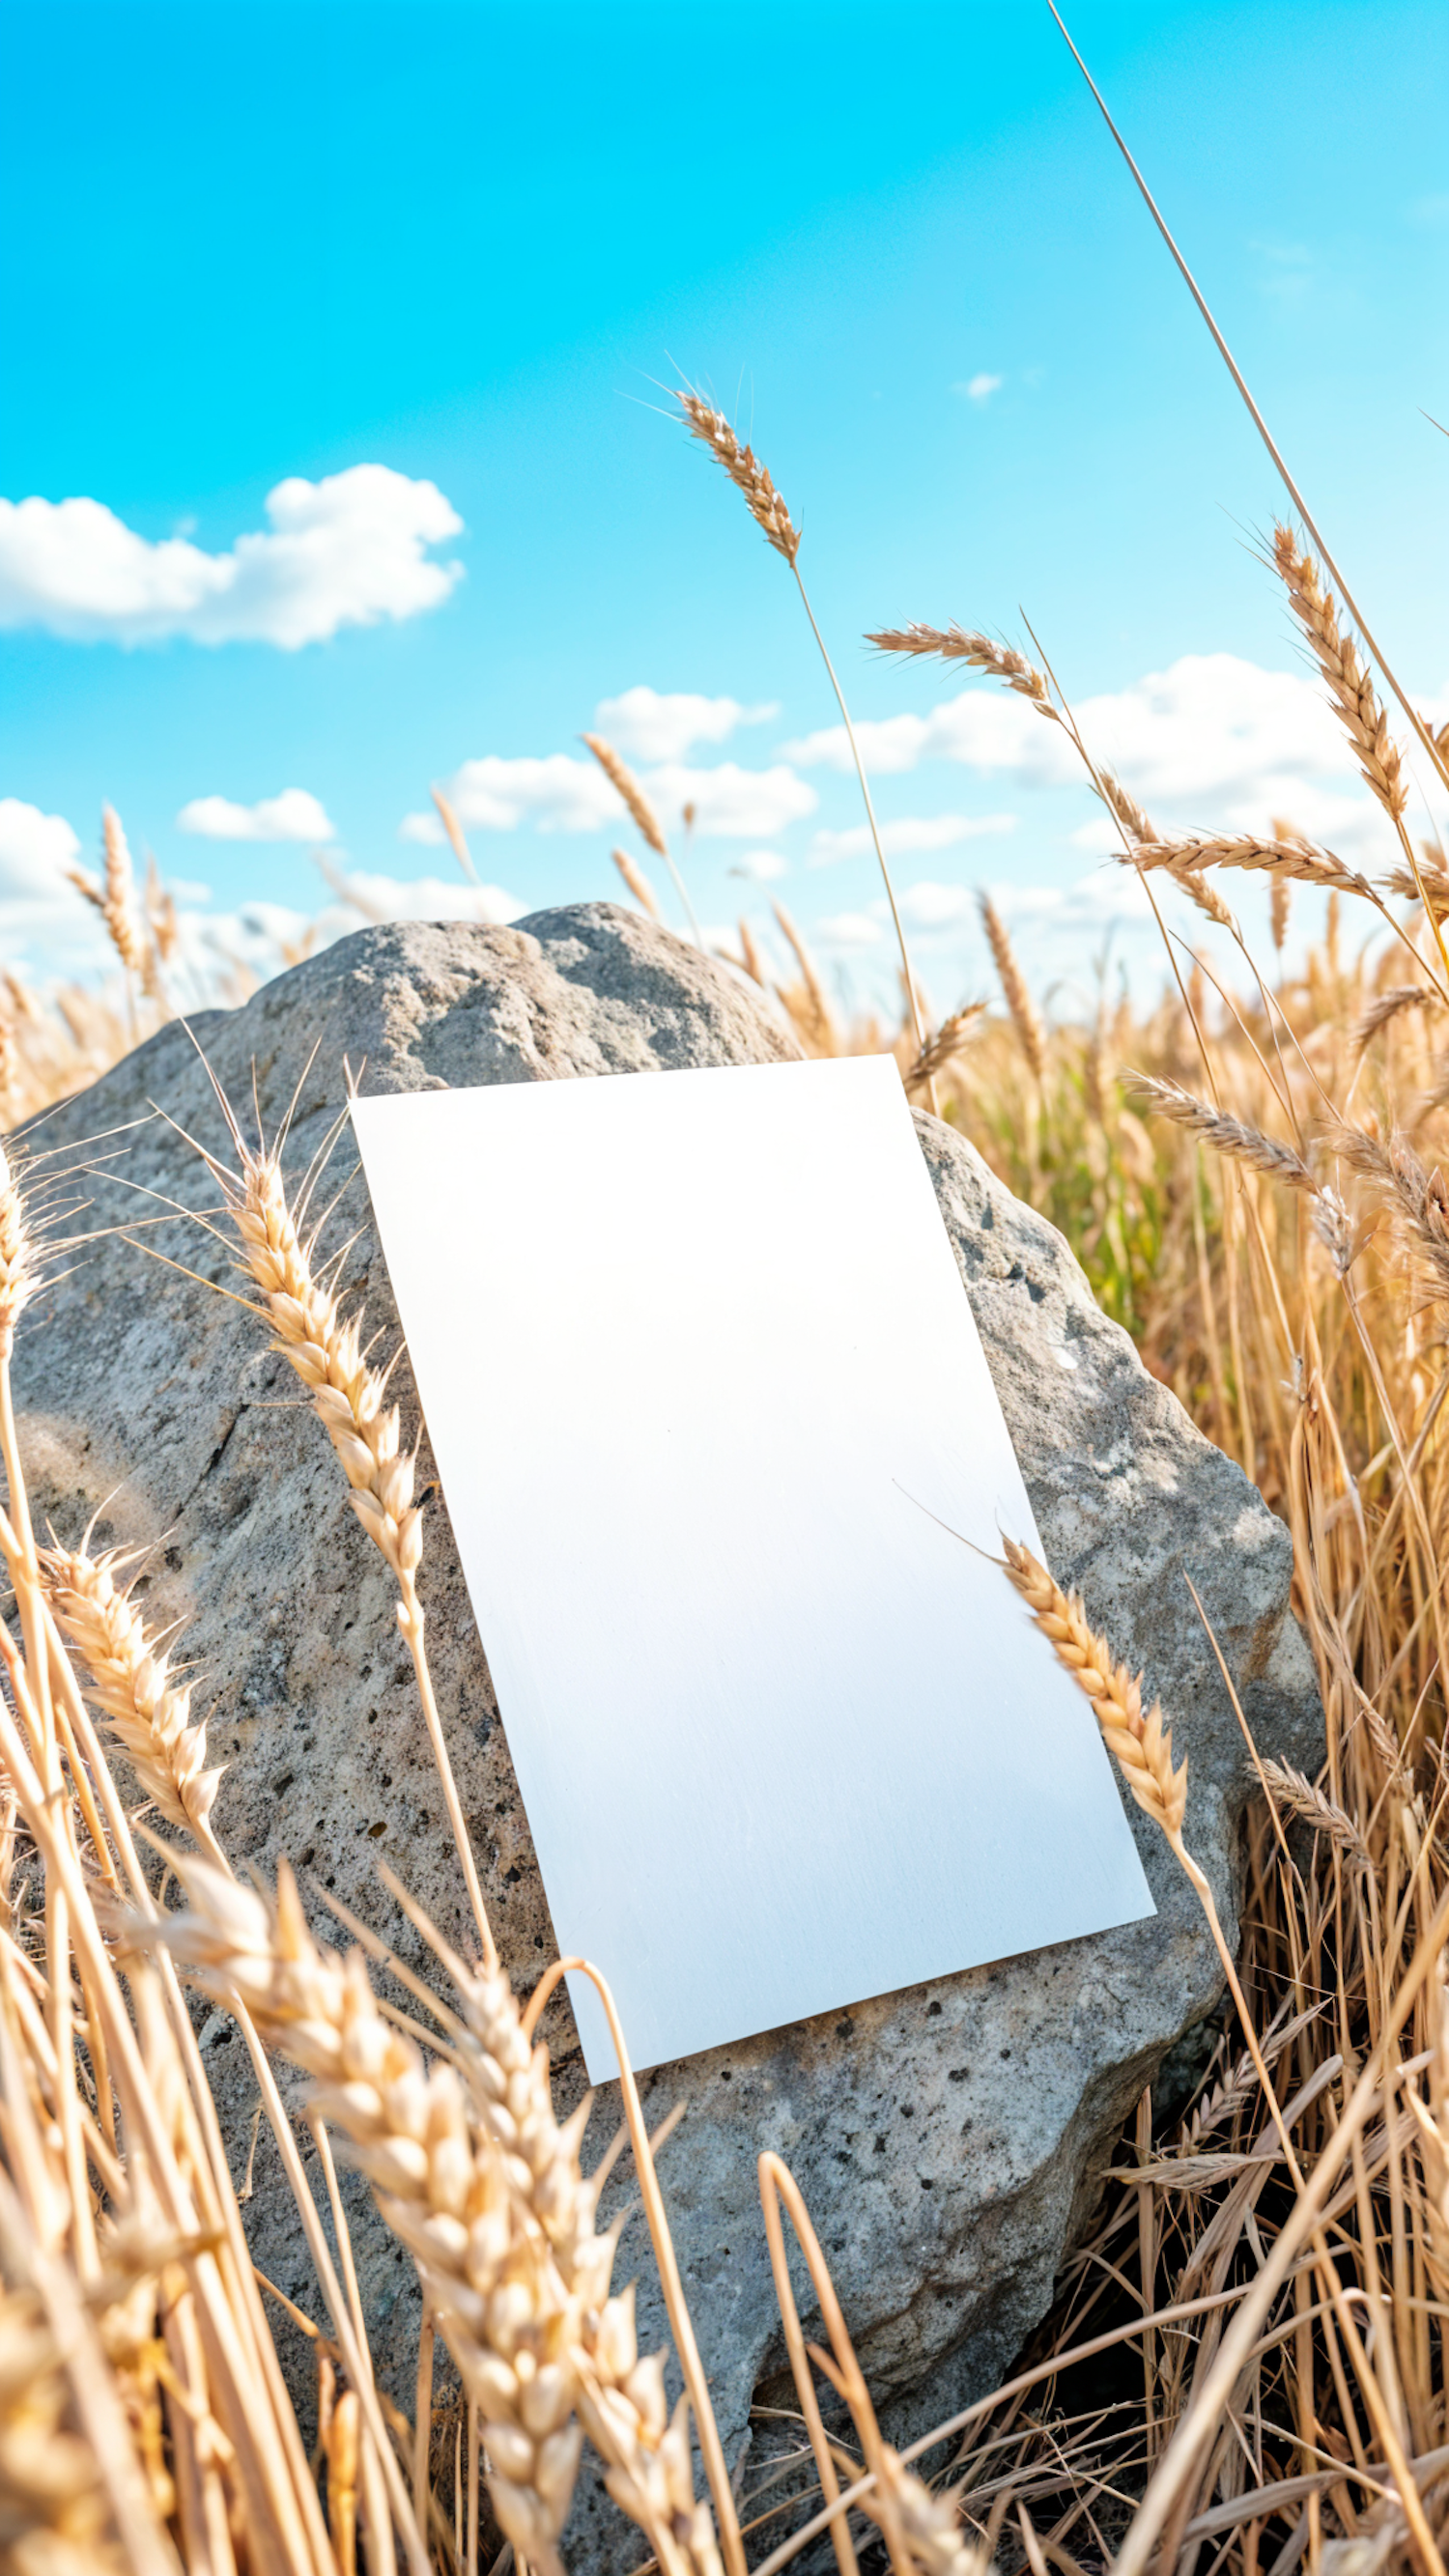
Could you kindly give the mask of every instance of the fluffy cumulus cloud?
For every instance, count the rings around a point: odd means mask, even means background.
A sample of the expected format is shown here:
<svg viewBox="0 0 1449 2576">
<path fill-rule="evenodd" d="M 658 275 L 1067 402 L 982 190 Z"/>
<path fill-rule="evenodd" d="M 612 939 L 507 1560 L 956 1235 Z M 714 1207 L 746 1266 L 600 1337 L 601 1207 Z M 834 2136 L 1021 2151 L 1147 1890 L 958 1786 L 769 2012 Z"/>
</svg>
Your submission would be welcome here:
<svg viewBox="0 0 1449 2576">
<path fill-rule="evenodd" d="M 594 761 L 557 752 L 543 757 L 508 757 L 489 755 L 465 762 L 445 784 L 449 799 L 464 828 L 506 831 L 529 825 L 542 832 L 593 830 L 613 822 L 622 812 L 616 793 Z M 400 837 L 431 846 L 444 842 L 446 835 L 437 814 L 426 811 L 405 816 Z"/>
<path fill-rule="evenodd" d="M 79 859 L 82 844 L 66 818 L 45 812 L 30 803 L 8 796 L 0 799 L 0 898 L 11 899 L 54 894 L 60 874 Z"/>
<path fill-rule="evenodd" d="M 334 893 L 353 916 L 336 928 L 330 911 L 321 916 L 323 940 L 356 928 L 358 918 L 379 922 L 399 920 L 474 920 L 494 927 L 518 919 L 528 908 L 508 890 L 492 884 L 469 885 L 455 879 L 441 880 L 431 877 L 401 880 L 383 872 L 359 871 L 343 872 L 329 866 L 325 872 Z"/>
<path fill-rule="evenodd" d="M 507 831 L 529 826 L 541 832 L 626 828 L 626 818 L 619 796 L 595 762 L 556 752 L 541 758 L 489 756 L 464 763 L 446 784 L 448 797 L 465 828 Z M 693 808 L 694 828 L 703 835 L 764 840 L 817 809 L 816 790 L 782 763 L 757 772 L 729 762 L 702 769 L 674 762 L 641 772 L 641 781 L 668 830 L 686 805 Z M 403 839 L 437 846 L 446 837 L 437 815 L 424 811 L 406 815 L 399 829 Z"/>
<path fill-rule="evenodd" d="M 967 380 L 956 385 L 953 390 L 979 405 L 985 404 L 1002 386 L 1004 379 L 998 374 L 980 371 Z"/>
<path fill-rule="evenodd" d="M 704 836 L 768 840 L 792 822 L 806 818 L 818 808 L 816 790 L 782 762 L 756 771 L 726 761 L 706 769 L 667 763 L 646 773 L 645 784 L 666 822 L 687 805 L 694 808 L 694 828 Z"/>
<path fill-rule="evenodd" d="M 695 746 L 721 744 L 741 725 L 754 725 L 768 721 L 779 712 L 776 703 L 747 706 L 727 696 L 714 698 L 684 693 L 662 694 L 642 684 L 601 702 L 596 710 L 594 728 L 630 757 L 646 761 L 681 761 Z"/>
<path fill-rule="evenodd" d="M 82 843 L 66 818 L 14 797 L 0 797 L 0 945 L 8 963 L 39 959 L 72 972 L 105 963 L 106 943 L 95 912 L 66 881 L 65 871 L 80 860 Z"/>
<path fill-rule="evenodd" d="M 1268 670 L 1226 653 L 1187 656 L 1125 689 L 1081 701 L 1074 710 L 1093 755 L 1116 768 L 1155 821 L 1178 827 L 1265 828 L 1276 814 L 1315 834 L 1334 835 L 1356 847 L 1379 832 L 1378 811 L 1354 785 L 1357 765 L 1317 686 L 1306 675 Z M 983 775 L 1008 775 L 1026 785 L 1057 786 L 1082 780 L 1080 765 L 1060 727 L 1044 720 L 1026 700 L 983 682 L 923 714 L 903 714 L 857 727 L 867 764 L 878 774 L 907 773 L 931 758 L 952 761 Z M 845 772 L 852 766 L 844 728 L 831 728 L 785 746 L 784 757 L 804 767 L 823 766 Z M 1106 846 L 1100 833 L 1083 828 L 1085 846 Z"/>
<path fill-rule="evenodd" d="M 1015 830 L 1017 818 L 1008 812 L 975 817 L 947 813 L 932 817 L 903 817 L 881 823 L 881 836 L 887 855 L 892 857 L 943 850 L 982 836 L 995 836 Z M 845 859 L 871 854 L 874 845 L 867 825 L 862 824 L 838 830 L 818 829 L 812 838 L 808 858 L 813 868 Z"/>
<path fill-rule="evenodd" d="M 177 825 L 184 832 L 213 840 L 256 842 L 329 842 L 336 837 L 336 829 L 319 800 L 306 790 L 291 788 L 247 806 L 216 794 L 191 800 L 178 812 Z"/>
<path fill-rule="evenodd" d="M 460 564 L 435 560 L 429 550 L 460 534 L 462 521 L 437 486 L 377 464 L 360 464 L 314 483 L 294 476 L 275 486 L 265 500 L 266 529 L 241 535 L 229 551 L 211 554 L 184 537 L 146 540 L 95 498 L 0 500 L 0 627 L 40 626 L 69 639 L 139 643 L 180 635 L 208 645 L 251 640 L 291 650 L 332 637 L 342 628 L 408 618 L 441 604 L 461 577 Z"/>
<path fill-rule="evenodd" d="M 836 959 L 875 947 L 884 936 L 882 923 L 871 911 L 856 911 L 826 917 L 818 923 L 814 936 L 823 952 Z"/>
</svg>

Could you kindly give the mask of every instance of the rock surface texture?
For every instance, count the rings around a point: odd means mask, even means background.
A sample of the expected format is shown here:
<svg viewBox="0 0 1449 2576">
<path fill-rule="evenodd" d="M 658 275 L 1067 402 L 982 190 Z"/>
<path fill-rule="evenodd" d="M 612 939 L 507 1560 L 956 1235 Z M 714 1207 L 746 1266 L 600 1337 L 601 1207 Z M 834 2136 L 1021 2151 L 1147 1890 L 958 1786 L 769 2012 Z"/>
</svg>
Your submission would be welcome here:
<svg viewBox="0 0 1449 2576">
<path fill-rule="evenodd" d="M 149 1103 L 219 1152 L 225 1129 L 191 1037 L 172 1026 L 48 1122 L 38 1140 L 50 1155 L 106 1134 L 85 1224 L 134 1228 L 94 1239 L 31 1317 L 16 1366 L 37 1519 L 72 1541 L 99 1507 L 102 1539 L 157 1544 L 144 1595 L 153 1620 L 184 1618 L 223 1779 L 214 1821 L 234 1860 L 271 1876 L 282 1854 L 416 1958 L 419 1948 L 375 1873 L 389 1860 L 454 1939 L 467 1939 L 458 1874 L 385 1569 L 348 1510 L 330 1446 L 256 1322 L 236 1303 L 146 1258 L 147 1244 L 219 1282 L 230 1278 L 224 1248 L 192 1224 L 166 1221 L 137 1188 L 213 1208 L 216 1190 L 182 1140 Z M 648 2076 L 651 2120 L 685 2096 L 689 2115 L 661 2165 L 686 2284 L 731 2456 L 744 2439 L 752 2393 L 783 2367 L 754 2170 L 765 2145 L 791 2161 L 825 2244 L 846 2315 L 889 2419 L 919 2428 L 995 2380 L 1043 2312 L 1116 2130 L 1172 2042 L 1214 2004 L 1221 1975 L 1191 1893 L 1157 1834 L 1133 1808 L 1156 1919 L 843 2010 Z M 1262 1749 L 1312 1769 L 1321 1725 L 1311 1660 L 1288 1608 L 1290 1539 L 1235 1466 L 1205 1441 L 1096 1306 L 1067 1245 L 942 1124 L 922 1116 L 919 1135 L 1053 1567 L 1163 1702 L 1191 1764 L 1187 1833 L 1232 1928 L 1236 1829 L 1245 1791 L 1243 1741 L 1183 1577 L 1192 1574 Z M 194 1034 L 241 1116 L 256 1095 L 270 1131 L 295 1099 L 287 1161 L 300 1172 L 337 1118 L 347 1060 L 369 1090 L 394 1091 L 788 1058 L 796 1047 L 752 989 L 636 914 L 597 904 L 541 914 L 512 929 L 410 925 L 365 930 L 265 987 L 242 1011 L 199 1015 Z M 437 1691 L 501 1951 L 521 1988 L 553 1955 L 547 1908 L 441 1498 L 432 1498 L 422 1578 Z M 404 2379 L 413 2273 L 354 2191 L 358 2252 L 383 2370 Z M 318 2298 L 276 2156 L 263 2135 L 248 2216 L 259 2264 L 306 2309 Z M 344 1286 L 391 1348 L 397 1323 L 360 1176 L 352 1176 L 330 1221 Z M 239 2039 L 212 2013 L 202 2039 L 242 2172 L 256 2093 Z M 568 2548 L 574 2568 L 633 2564 L 639 2543 L 594 2495 Z M 664 2340 L 639 2221 L 625 2238 L 618 2277 L 640 2270 L 642 2337 Z M 583 2088 L 563 1997 L 548 2008 L 562 2108 Z M 356 1162 L 345 1132 L 318 1203 Z M 396 1379 L 408 1437 L 417 1413 L 404 1364 Z M 590 2134 L 602 2145 L 614 2123 L 607 2095 Z M 1000 1618 L 1023 1616 L 1003 1579 Z"/>
</svg>

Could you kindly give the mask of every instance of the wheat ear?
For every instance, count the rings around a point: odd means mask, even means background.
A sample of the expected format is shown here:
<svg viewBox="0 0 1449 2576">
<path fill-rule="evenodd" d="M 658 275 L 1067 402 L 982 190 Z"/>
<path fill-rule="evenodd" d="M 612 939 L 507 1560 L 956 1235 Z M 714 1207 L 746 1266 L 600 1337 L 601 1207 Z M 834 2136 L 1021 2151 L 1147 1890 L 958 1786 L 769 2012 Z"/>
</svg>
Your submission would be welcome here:
<svg viewBox="0 0 1449 2576">
<path fill-rule="evenodd" d="M 624 803 L 647 845 L 659 856 L 668 859 L 668 850 L 662 827 L 654 810 L 637 779 L 610 743 L 598 735 L 585 733 L 581 738 Z"/>
<path fill-rule="evenodd" d="M 975 1023 L 984 1011 L 984 1004 L 974 1002 L 949 1016 L 919 1053 L 904 1075 L 904 1084 L 908 1093 L 924 1087 L 950 1063 L 966 1044 Z"/>
<path fill-rule="evenodd" d="M 610 853 L 627 888 L 645 912 L 657 921 L 660 917 L 658 901 L 646 875 L 629 852 L 617 847 Z"/>
<path fill-rule="evenodd" d="M 1379 994 L 1361 1015 L 1352 1032 L 1352 1044 L 1360 1054 L 1382 1030 L 1407 1009 L 1421 1007 L 1430 1008 L 1438 1005 L 1440 998 L 1432 987 L 1415 984 L 1389 989 Z"/>
<path fill-rule="evenodd" d="M 1320 1186 L 1303 1158 L 1289 1146 L 1214 1109 L 1176 1083 L 1128 1070 L 1120 1077 L 1144 1108 L 1183 1126 L 1212 1144 L 1219 1153 L 1246 1163 L 1270 1177 L 1316 1196 Z"/>
<path fill-rule="evenodd" d="M 493 1967 L 474 1977 L 455 1962 L 465 2028 L 455 2065 L 432 2063 L 378 2011 L 360 1950 L 341 1958 L 314 1942 L 286 1867 L 279 1877 L 275 1909 L 203 1863 L 179 1862 L 191 1907 L 154 1928 L 209 1994 L 242 2000 L 267 2043 L 314 2078 L 309 2115 L 338 2129 L 373 2186 L 383 2218 L 414 2256 L 425 2297 L 481 2418 L 493 2506 L 505 2534 L 540 2576 L 563 2576 L 557 2545 L 569 2510 L 584 2432 L 604 2459 L 609 2492 L 651 2538 L 667 2576 L 721 2576 L 711 2515 L 694 2494 L 686 2416 L 668 2413 L 660 2356 L 638 2356 L 631 2291 L 609 2293 L 618 2229 L 595 2233 L 598 2189 L 577 2163 L 589 2100 L 561 2127 L 552 2112 L 546 2048 L 531 2044 L 505 1974 Z"/>
<path fill-rule="evenodd" d="M 1397 823 L 1408 802 L 1408 787 L 1402 775 L 1400 752 L 1388 732 L 1387 719 L 1352 636 L 1341 631 L 1334 596 L 1322 588 L 1317 562 L 1299 544 L 1294 528 L 1278 521 L 1273 536 L 1273 563 L 1287 590 L 1291 609 L 1317 662 L 1341 722 L 1360 761 L 1361 775 L 1391 820 Z"/>
<path fill-rule="evenodd" d="M 458 815 L 451 801 L 442 789 L 435 785 L 430 788 L 431 798 L 453 853 L 466 880 L 476 886 L 479 882 L 476 868 Z"/>
<path fill-rule="evenodd" d="M 1352 1817 L 1294 1766 L 1263 1756 L 1260 1761 L 1261 1775 L 1276 1797 L 1304 1822 L 1328 1837 L 1356 1866 L 1371 1867 L 1371 1856 L 1362 1831 Z"/>
<path fill-rule="evenodd" d="M 219 1184 L 277 1348 L 306 1386 L 343 1469 L 354 1511 L 394 1574 L 399 1589 L 398 1622 L 412 1655 L 428 1731 L 472 1908 L 486 1956 L 494 1956 L 490 1926 L 431 1680 L 425 1646 L 425 1616 L 415 1583 L 423 1542 L 421 1511 L 414 1503 L 414 1459 L 400 1449 L 398 1408 L 387 1401 L 386 1379 L 364 1357 L 358 1319 L 343 1320 L 335 1293 L 313 1271 L 314 1242 L 302 1243 L 291 1214 L 277 1152 L 250 1150 L 232 1119 L 239 1174 L 206 1157 Z"/>
<path fill-rule="evenodd" d="M 0 2298 L 0 2527 L 4 2531 L 6 2564 L 22 2576 L 126 2576 L 127 2560 L 115 2532 L 101 2469 L 91 2442 L 74 2425 L 74 2404 L 66 2376 L 66 2361 L 36 2293 L 18 2288 Z"/>
<path fill-rule="evenodd" d="M 1297 880 L 1328 890 L 1348 891 L 1373 901 L 1375 892 L 1366 878 L 1349 868 L 1332 853 L 1307 842 L 1285 838 L 1263 838 L 1253 835 L 1191 836 L 1173 840 L 1147 839 L 1133 851 L 1136 863 L 1146 868 L 1167 868 L 1176 878 L 1217 867 L 1270 873 L 1276 880 Z"/>
<path fill-rule="evenodd" d="M 1019 651 L 977 631 L 965 630 L 955 623 L 942 630 L 917 622 L 900 629 L 869 633 L 864 640 L 881 653 L 913 658 L 924 657 L 964 661 L 968 667 L 989 673 L 1026 698 L 1048 719 L 1059 724 L 1062 720 L 1052 700 L 1047 678 Z"/>
<path fill-rule="evenodd" d="M 1435 845 L 1422 844 L 1420 860 L 1412 867 L 1395 867 L 1384 881 L 1389 891 L 1412 901 L 1424 902 L 1433 920 L 1441 924 L 1449 913 L 1449 867 L 1445 863 L 1444 852 Z"/>
<path fill-rule="evenodd" d="M 1186 1803 L 1187 1759 L 1174 1772 L 1170 1729 L 1164 1725 L 1159 1703 L 1143 1715 L 1140 1680 L 1114 1659 L 1106 1639 L 1089 1626 L 1080 1596 L 1066 1594 L 1031 1552 L 1008 1538 L 1004 1543 L 1007 1575 L 1060 1660 L 1092 1702 L 1106 1743 L 1116 1756 L 1132 1798 L 1161 1828 L 1175 1850 L 1180 1843 Z"/>
<path fill-rule="evenodd" d="M 135 1560 L 114 1549 L 93 1559 L 84 1544 L 79 1549 L 42 1549 L 39 1558 L 42 1583 L 58 1623 L 90 1671 L 95 1699 L 111 1721 L 112 1734 L 128 1756 L 143 1791 L 167 1820 L 192 1834 L 217 1864 L 225 1867 L 209 1819 L 224 1765 L 207 1769 L 205 1724 L 190 1721 L 190 1688 L 171 1685 L 168 1653 L 155 1650 L 128 1588 L 118 1589 L 115 1576 Z"/>
<path fill-rule="evenodd" d="M 698 947 L 703 948 L 702 933 L 685 882 L 670 851 L 655 810 L 634 775 L 611 744 L 599 735 L 586 733 L 581 737 L 621 798 L 648 847 L 665 860 Z M 651 898 L 646 903 L 646 909 L 658 911 Z M 622 865 L 619 853 L 615 853 L 616 863 Z"/>
<path fill-rule="evenodd" d="M 690 434 L 708 447 L 744 497 L 748 509 L 772 547 L 793 569 L 800 545 L 800 533 L 793 524 L 789 510 L 767 470 L 747 443 L 742 442 L 726 417 L 691 388 L 677 389 L 675 397 Z"/>
<path fill-rule="evenodd" d="M 1375 1196 L 1394 1213 L 1433 1272 L 1438 1295 L 1449 1295 L 1449 1187 L 1438 1167 L 1428 1170 L 1405 1138 L 1395 1133 L 1387 1146 L 1365 1130 L 1340 1121 L 1326 1131 L 1326 1141 L 1370 1187 Z"/>
<path fill-rule="evenodd" d="M 1047 1069 L 1048 1043 L 1045 1025 L 1018 963 L 1006 927 L 989 895 L 982 891 L 978 899 L 981 916 L 1008 1008 L 1029 1065 L 1039 1084 L 1044 1081 Z"/>
</svg>

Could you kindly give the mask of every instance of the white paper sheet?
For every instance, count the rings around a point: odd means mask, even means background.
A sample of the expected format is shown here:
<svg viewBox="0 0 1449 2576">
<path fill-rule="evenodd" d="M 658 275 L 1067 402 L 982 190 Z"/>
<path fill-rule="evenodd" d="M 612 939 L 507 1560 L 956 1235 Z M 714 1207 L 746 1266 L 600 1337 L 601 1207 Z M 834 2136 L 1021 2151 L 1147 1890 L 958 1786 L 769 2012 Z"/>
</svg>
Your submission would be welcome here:
<svg viewBox="0 0 1449 2576">
<path fill-rule="evenodd" d="M 440 1475 L 563 1954 L 590 1956 L 612 1981 L 635 2064 L 665 2062 L 869 1997 L 1150 1914 L 1153 1906 L 1092 1711 L 1033 1628 L 1002 1574 L 927 1515 L 998 1555 L 1003 1532 L 1040 1549 L 1033 1517 L 893 1062 L 859 1058 L 362 1098 L 353 1117 Z M 575 1975 L 570 1986 L 591 2078 L 616 2071 L 593 1988 Z"/>
</svg>

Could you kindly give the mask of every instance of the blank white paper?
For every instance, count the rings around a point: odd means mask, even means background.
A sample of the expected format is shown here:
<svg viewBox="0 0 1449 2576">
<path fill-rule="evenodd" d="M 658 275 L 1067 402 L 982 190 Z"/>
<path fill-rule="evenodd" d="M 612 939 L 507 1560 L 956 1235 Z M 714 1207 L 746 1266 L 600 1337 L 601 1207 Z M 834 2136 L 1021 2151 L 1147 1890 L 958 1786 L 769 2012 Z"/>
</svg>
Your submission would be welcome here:
<svg viewBox="0 0 1449 2576">
<path fill-rule="evenodd" d="M 662 2063 L 887 1992 L 1151 1914 L 1153 1905 L 1094 1716 L 995 1566 L 951 1533 L 998 1557 L 1003 1533 L 1042 1551 L 1027 1496 L 893 1061 L 864 1058 L 363 1097 L 352 1112 L 416 1380 L 561 1949 L 594 1960 L 613 1984 L 634 2063 Z M 571 1993 L 591 2078 L 617 2071 L 593 1987 L 574 1975 Z"/>
</svg>

